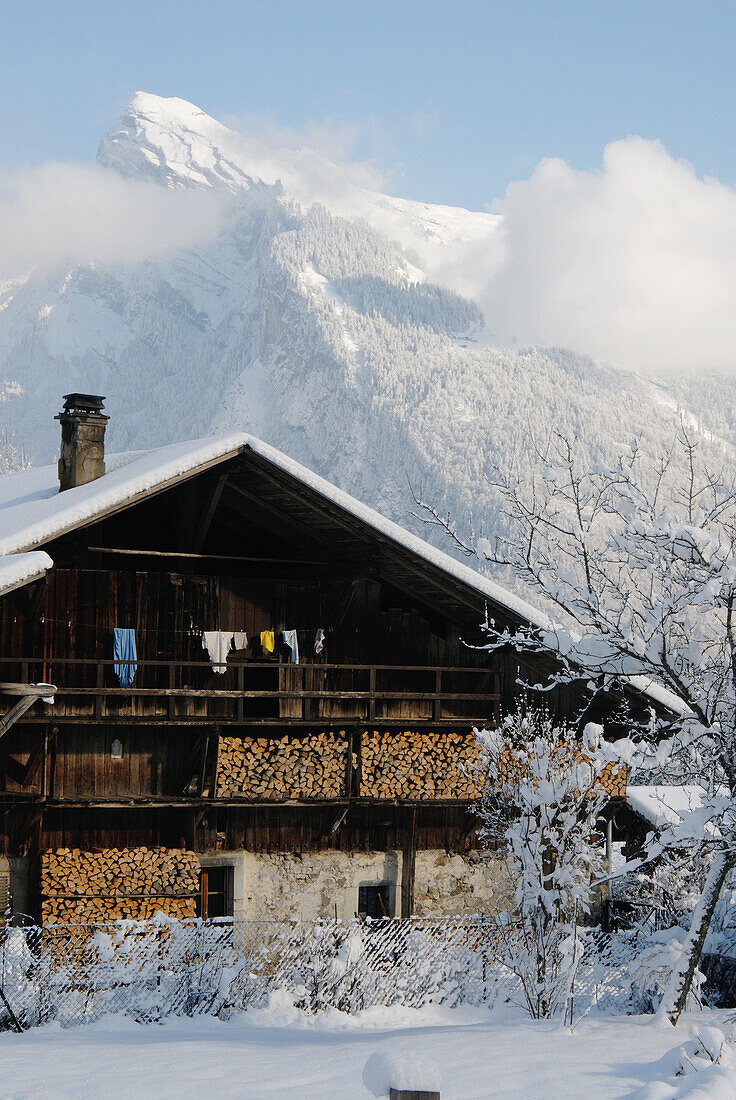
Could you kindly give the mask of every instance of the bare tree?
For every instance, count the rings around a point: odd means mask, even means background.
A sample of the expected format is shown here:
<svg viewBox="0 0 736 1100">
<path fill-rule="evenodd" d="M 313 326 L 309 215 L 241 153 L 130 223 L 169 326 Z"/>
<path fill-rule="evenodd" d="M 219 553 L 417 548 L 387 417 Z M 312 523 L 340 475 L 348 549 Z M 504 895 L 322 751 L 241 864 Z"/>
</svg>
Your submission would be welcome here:
<svg viewBox="0 0 736 1100">
<path fill-rule="evenodd" d="M 594 882 L 605 870 L 598 819 L 606 798 L 600 777 L 607 763 L 591 746 L 583 746 L 568 728 L 556 725 L 543 710 L 525 706 L 504 721 L 500 729 L 476 732 L 481 753 L 478 768 L 485 791 L 475 808 L 483 824 L 481 835 L 490 838 L 509 861 L 515 885 L 514 916 L 500 922 L 502 961 L 516 974 L 521 983 L 528 1012 L 535 1019 L 551 1018 L 561 1004 L 572 1005 L 575 979 L 582 952 L 578 919 L 589 912 L 594 899 Z"/>
<path fill-rule="evenodd" d="M 694 911 L 681 963 L 665 997 L 664 1008 L 674 1025 L 684 1007 L 715 905 L 736 853 L 736 494 L 733 478 L 707 468 L 694 441 L 684 431 L 658 464 L 645 461 L 635 446 L 615 464 L 580 470 L 570 441 L 555 435 L 544 453 L 543 472 L 521 488 L 515 479 L 505 478 L 497 483 L 512 534 L 507 540 L 462 540 L 450 521 L 423 505 L 430 522 L 440 523 L 462 549 L 484 560 L 512 567 L 548 608 L 548 621 L 517 630 L 501 629 L 488 622 L 489 648 L 511 645 L 523 651 L 557 651 L 559 667 L 549 683 L 581 679 L 593 692 L 618 686 L 646 689 L 648 697 L 661 701 L 663 718 L 652 715 L 647 741 L 629 749 L 630 766 L 662 769 L 671 782 L 698 784 L 703 789 L 702 805 L 690 821 L 689 842 L 710 854 L 710 867 L 701 898 Z M 683 828 L 672 841 L 682 847 Z M 666 829 L 659 843 L 667 843 Z"/>
</svg>

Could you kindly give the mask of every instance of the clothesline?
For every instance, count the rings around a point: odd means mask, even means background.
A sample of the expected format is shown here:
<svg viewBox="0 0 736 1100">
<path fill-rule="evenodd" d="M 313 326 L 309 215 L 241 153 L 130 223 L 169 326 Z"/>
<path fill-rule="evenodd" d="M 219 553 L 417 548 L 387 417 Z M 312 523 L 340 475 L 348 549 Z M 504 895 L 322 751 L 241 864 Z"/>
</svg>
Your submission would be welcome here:
<svg viewBox="0 0 736 1100">
<path fill-rule="evenodd" d="M 216 630 L 202 632 L 202 645 L 208 652 L 214 672 L 224 674 L 227 670 L 227 658 L 232 646 L 236 651 L 248 648 L 248 637 L 245 631 L 239 632 Z M 290 650 L 290 663 L 299 664 L 299 654 L 298 631 L 294 628 L 280 630 L 270 629 L 260 631 L 259 642 L 264 653 L 269 654 L 275 652 L 277 641 L 276 635 L 279 634 L 283 645 Z M 325 628 L 318 627 L 314 636 L 314 652 L 319 655 L 323 650 L 326 639 Z"/>
<path fill-rule="evenodd" d="M 113 628 L 99 623 L 88 623 L 77 620 L 53 618 L 48 616 L 40 616 L 39 623 L 51 623 L 62 626 L 68 629 L 73 625 L 78 628 L 102 631 L 108 635 Z M 142 634 L 148 632 L 174 634 L 200 638 L 202 634 L 202 629 L 197 627 L 179 628 L 143 626 L 138 632 Z M 298 632 L 305 633 L 314 632 L 322 627 L 326 633 L 334 633 L 336 627 L 324 625 L 324 621 L 322 626 L 309 625 L 296 628 Z M 17 616 L 13 616 L 13 622 L 17 622 Z M 337 626 L 342 621 L 343 615 L 338 621 Z M 284 628 L 274 628 L 279 630 Z"/>
<path fill-rule="evenodd" d="M 202 647 L 207 650 L 215 674 L 227 673 L 227 660 L 231 649 L 242 650 L 248 648 L 248 634 L 244 631 L 232 631 L 213 630 L 200 632 Z M 113 631 L 113 642 L 114 670 L 122 688 L 131 688 L 137 669 L 136 629 L 115 627 Z M 260 632 L 259 640 L 264 653 L 273 653 L 276 647 L 276 634 L 280 633 L 282 644 L 290 650 L 290 663 L 299 664 L 299 651 L 296 628 L 278 631 L 268 630 Z M 323 651 L 325 640 L 325 630 L 318 627 L 314 639 L 314 651 L 318 654 Z"/>
</svg>

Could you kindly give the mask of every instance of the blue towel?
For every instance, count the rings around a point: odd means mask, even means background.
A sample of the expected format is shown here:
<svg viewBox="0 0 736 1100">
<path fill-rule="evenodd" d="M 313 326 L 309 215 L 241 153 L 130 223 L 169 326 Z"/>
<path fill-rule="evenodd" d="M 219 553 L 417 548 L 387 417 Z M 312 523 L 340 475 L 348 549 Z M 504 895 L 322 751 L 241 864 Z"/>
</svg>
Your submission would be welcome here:
<svg viewBox="0 0 736 1100">
<path fill-rule="evenodd" d="M 282 638 L 284 643 L 291 651 L 290 663 L 299 664 L 299 653 L 297 635 L 296 629 L 282 630 Z"/>
<path fill-rule="evenodd" d="M 135 635 L 135 630 L 131 628 L 121 628 L 115 627 L 114 632 L 113 656 L 116 661 L 126 661 L 135 662 L 137 658 Z M 116 664 L 113 668 L 122 688 L 131 688 L 137 667 L 136 663 L 128 664 Z"/>
</svg>

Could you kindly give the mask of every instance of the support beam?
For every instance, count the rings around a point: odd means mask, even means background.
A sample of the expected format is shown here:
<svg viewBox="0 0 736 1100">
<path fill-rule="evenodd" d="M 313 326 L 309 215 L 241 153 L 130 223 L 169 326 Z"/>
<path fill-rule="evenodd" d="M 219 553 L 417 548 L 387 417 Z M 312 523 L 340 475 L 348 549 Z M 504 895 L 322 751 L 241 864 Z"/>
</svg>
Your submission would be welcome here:
<svg viewBox="0 0 736 1100">
<path fill-rule="evenodd" d="M 87 548 L 91 552 L 128 556 L 149 557 L 158 557 L 178 559 L 193 559 L 211 561 L 227 561 L 302 566 L 316 566 L 325 564 L 323 559 L 317 560 L 289 559 L 235 555 L 209 554 L 205 553 L 150 549 L 137 549 L 91 546 Z"/>
<path fill-rule="evenodd" d="M 406 839 L 403 847 L 402 860 L 401 907 L 401 918 L 413 916 L 414 906 L 416 852 L 417 848 L 417 811 L 415 806 L 409 812 L 409 827 L 406 831 Z"/>
<path fill-rule="evenodd" d="M 37 695 L 27 695 L 19 698 L 6 714 L 0 717 L 0 737 L 4 736 L 17 721 L 32 707 L 36 700 Z"/>
<path fill-rule="evenodd" d="M 228 480 L 228 474 L 224 473 L 217 480 L 214 487 L 193 539 L 192 549 L 196 552 L 200 552 L 208 533 L 223 491 Z"/>
<path fill-rule="evenodd" d="M 0 694 L 4 694 L 18 697 L 16 702 L 4 715 L 0 716 L 0 737 L 4 736 L 9 730 L 33 705 L 37 699 L 51 699 L 57 690 L 56 685 L 46 684 L 0 683 Z"/>
<path fill-rule="evenodd" d="M 281 508 L 264 500 L 257 495 L 231 480 L 228 486 L 228 495 L 232 493 L 248 502 L 251 508 L 267 517 L 267 522 L 275 523 L 278 531 L 292 536 L 297 545 L 310 546 L 314 548 L 320 546 L 320 542 L 315 536 L 314 530 L 300 520 L 287 513 Z"/>
</svg>

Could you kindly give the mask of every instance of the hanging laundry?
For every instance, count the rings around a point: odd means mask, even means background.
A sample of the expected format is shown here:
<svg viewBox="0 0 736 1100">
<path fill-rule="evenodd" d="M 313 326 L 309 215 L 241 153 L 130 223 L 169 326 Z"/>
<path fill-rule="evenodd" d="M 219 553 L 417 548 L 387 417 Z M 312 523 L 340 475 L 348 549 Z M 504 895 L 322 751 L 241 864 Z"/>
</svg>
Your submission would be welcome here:
<svg viewBox="0 0 736 1100">
<path fill-rule="evenodd" d="M 202 635 L 202 645 L 207 651 L 215 673 L 223 674 L 227 671 L 226 663 L 232 640 L 232 632 L 226 631 L 205 631 Z"/>
<path fill-rule="evenodd" d="M 113 641 L 113 657 L 116 662 L 135 662 L 137 658 L 135 634 L 135 630 L 131 628 L 121 628 L 115 627 Z M 132 686 L 137 667 L 136 663 L 116 663 L 113 668 L 122 688 L 126 689 Z"/>
<path fill-rule="evenodd" d="M 290 663 L 299 664 L 299 653 L 297 635 L 297 631 L 294 629 L 289 629 L 282 632 L 283 643 L 290 649 L 291 653 Z"/>
<path fill-rule="evenodd" d="M 316 654 L 320 654 L 323 651 L 326 638 L 324 628 L 318 628 L 315 635 L 314 644 L 314 650 Z"/>
<path fill-rule="evenodd" d="M 275 648 L 275 632 L 271 630 L 261 631 L 260 636 L 260 641 L 263 651 L 268 654 L 273 653 Z"/>
<path fill-rule="evenodd" d="M 248 638 L 246 632 L 242 631 L 243 632 L 234 632 L 233 636 L 234 648 L 236 651 L 246 649 L 248 645 Z"/>
</svg>

